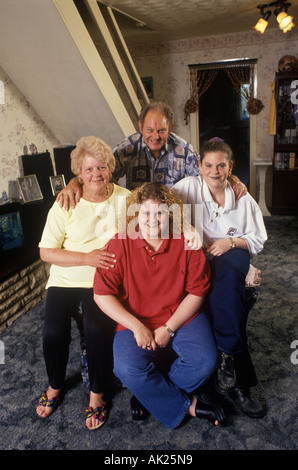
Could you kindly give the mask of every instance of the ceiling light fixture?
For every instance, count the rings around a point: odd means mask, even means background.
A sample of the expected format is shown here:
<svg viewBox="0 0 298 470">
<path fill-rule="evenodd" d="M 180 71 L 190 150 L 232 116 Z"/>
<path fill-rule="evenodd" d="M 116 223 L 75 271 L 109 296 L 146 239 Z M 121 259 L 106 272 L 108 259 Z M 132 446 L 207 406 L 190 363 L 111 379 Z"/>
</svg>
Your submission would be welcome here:
<svg viewBox="0 0 298 470">
<path fill-rule="evenodd" d="M 258 5 L 257 7 L 260 11 L 261 17 L 258 22 L 254 27 L 255 30 L 263 34 L 268 25 L 268 20 L 271 15 L 271 10 L 267 10 L 265 13 L 265 9 L 275 7 L 274 13 L 276 17 L 278 23 L 281 30 L 285 33 L 291 30 L 295 25 L 293 22 L 293 17 L 288 15 L 287 11 L 289 6 L 291 6 L 291 3 L 288 3 L 284 0 L 280 0 L 266 4 Z"/>
</svg>

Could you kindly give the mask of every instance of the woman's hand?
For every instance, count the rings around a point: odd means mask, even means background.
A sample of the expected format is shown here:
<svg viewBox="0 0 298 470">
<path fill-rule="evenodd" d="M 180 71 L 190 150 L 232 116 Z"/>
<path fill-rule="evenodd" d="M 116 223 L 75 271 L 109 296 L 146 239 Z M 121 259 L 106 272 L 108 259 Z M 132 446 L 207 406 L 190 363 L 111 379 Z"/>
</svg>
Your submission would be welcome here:
<svg viewBox="0 0 298 470">
<path fill-rule="evenodd" d="M 113 268 L 116 262 L 115 255 L 102 249 L 96 249 L 92 251 L 84 254 L 85 262 L 84 264 L 90 266 L 98 268 L 104 268 L 106 269 Z"/>
<path fill-rule="evenodd" d="M 170 340 L 170 336 L 167 330 L 162 326 L 154 330 L 154 335 L 155 341 L 157 345 L 159 348 L 163 348 L 166 347 Z"/>
<path fill-rule="evenodd" d="M 210 254 L 214 256 L 219 256 L 230 250 L 230 240 L 229 238 L 225 238 L 223 239 L 217 240 L 209 244 L 205 251 Z"/>
<path fill-rule="evenodd" d="M 199 250 L 201 247 L 202 249 L 202 243 L 201 238 L 199 234 L 195 229 L 194 227 L 190 226 L 190 228 L 184 231 L 184 236 L 186 244 L 188 248 L 194 250 Z"/>
<path fill-rule="evenodd" d="M 152 350 L 150 349 L 155 350 L 157 346 L 153 335 L 152 331 L 145 326 L 146 325 L 140 325 L 134 332 L 134 337 L 138 346 L 139 347 L 145 349 Z"/>
</svg>

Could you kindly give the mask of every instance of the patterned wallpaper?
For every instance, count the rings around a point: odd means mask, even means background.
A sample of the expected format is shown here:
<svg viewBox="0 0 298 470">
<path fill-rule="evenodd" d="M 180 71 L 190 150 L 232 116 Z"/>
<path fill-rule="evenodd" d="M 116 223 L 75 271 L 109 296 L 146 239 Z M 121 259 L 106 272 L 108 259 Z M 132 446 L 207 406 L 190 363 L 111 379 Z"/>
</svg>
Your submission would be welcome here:
<svg viewBox="0 0 298 470">
<path fill-rule="evenodd" d="M 1 91 L 0 100 L 0 198 L 3 190 L 8 192 L 9 181 L 12 181 L 21 176 L 19 165 L 19 156 L 23 154 L 23 148 L 26 144 L 27 148 L 31 143 L 35 144 L 39 152 L 43 152 L 47 150 L 53 155 L 53 148 L 60 145 L 58 141 L 35 111 L 30 104 L 0 67 L 0 93 Z"/>
<path fill-rule="evenodd" d="M 189 141 L 190 137 L 189 127 L 184 124 L 184 105 L 189 97 L 190 88 L 188 64 L 200 64 L 241 58 L 258 59 L 257 68 L 257 96 L 263 103 L 265 107 L 257 117 L 257 157 L 272 157 L 273 145 L 273 137 L 268 134 L 268 127 L 269 107 L 271 96 L 270 84 L 274 79 L 275 74 L 278 70 L 278 60 L 287 53 L 297 56 L 298 42 L 298 27 L 285 35 L 278 29 L 272 29 L 261 35 L 255 31 L 251 31 L 234 34 L 205 37 L 198 37 L 161 44 L 141 45 L 130 49 L 137 68 L 142 77 L 153 76 L 154 97 L 159 98 L 169 103 L 173 108 L 175 115 L 175 132 Z"/>
<path fill-rule="evenodd" d="M 257 87 L 257 97 L 262 100 L 265 107 L 257 117 L 257 157 L 272 157 L 273 147 L 273 137 L 268 134 L 268 121 L 271 92 L 270 85 L 278 68 L 278 61 L 284 54 L 291 54 L 297 56 L 298 36 L 298 27 L 286 34 L 277 29 L 271 29 L 262 36 L 254 31 L 219 36 L 199 37 L 159 44 L 147 44 L 130 48 L 133 59 L 141 77 L 153 77 L 154 97 L 167 101 L 173 107 L 175 114 L 175 132 L 186 139 L 190 140 L 190 132 L 184 121 L 184 105 L 189 97 L 189 73 L 188 64 L 206 63 L 241 58 L 258 58 L 257 73 L 258 80 Z M 52 155 L 53 147 L 61 145 L 58 141 L 22 94 L 18 90 L 4 71 L 0 68 L 0 194 L 4 190 L 8 191 L 8 181 L 16 179 L 20 174 L 17 156 L 22 155 L 24 145 L 28 146 L 33 142 L 37 147 L 38 151 L 42 152 L 48 149 Z"/>
</svg>

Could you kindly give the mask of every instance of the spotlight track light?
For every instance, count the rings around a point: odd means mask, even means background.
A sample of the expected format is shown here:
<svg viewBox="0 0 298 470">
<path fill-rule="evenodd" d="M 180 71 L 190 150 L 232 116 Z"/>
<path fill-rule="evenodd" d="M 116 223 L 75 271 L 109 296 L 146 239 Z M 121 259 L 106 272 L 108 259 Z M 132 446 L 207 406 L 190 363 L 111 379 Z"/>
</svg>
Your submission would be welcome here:
<svg viewBox="0 0 298 470">
<path fill-rule="evenodd" d="M 293 16 L 288 15 L 287 11 L 289 6 L 291 6 L 291 3 L 288 3 L 284 0 L 280 0 L 266 4 L 258 5 L 257 8 L 260 9 L 260 13 L 261 17 L 258 22 L 254 27 L 255 30 L 263 34 L 268 25 L 268 20 L 271 15 L 271 10 L 264 11 L 264 10 L 273 7 L 277 7 L 274 11 L 277 21 L 281 30 L 285 33 L 291 30 L 295 25 L 293 21 Z"/>
</svg>

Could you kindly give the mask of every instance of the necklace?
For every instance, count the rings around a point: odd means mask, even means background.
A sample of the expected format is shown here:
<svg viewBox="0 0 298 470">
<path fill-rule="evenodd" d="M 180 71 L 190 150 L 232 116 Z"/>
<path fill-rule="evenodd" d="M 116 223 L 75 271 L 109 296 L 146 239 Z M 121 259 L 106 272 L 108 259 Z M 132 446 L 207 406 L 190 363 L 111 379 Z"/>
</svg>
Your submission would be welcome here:
<svg viewBox="0 0 298 470">
<path fill-rule="evenodd" d="M 87 198 L 92 209 L 95 215 L 99 220 L 103 219 L 107 216 L 108 212 L 108 209 L 109 203 L 108 199 L 110 195 L 110 194 L 109 186 L 106 187 L 106 195 L 104 200 L 102 201 L 97 201 L 100 202 L 106 202 L 106 204 L 100 207 L 101 206 L 97 206 L 95 210 L 90 197 L 86 192 L 84 188 L 83 189 L 84 194 Z"/>
</svg>

